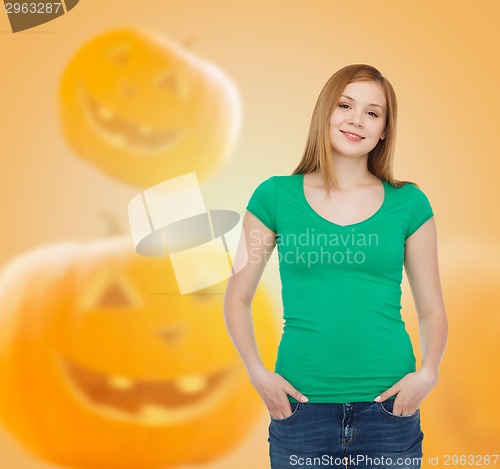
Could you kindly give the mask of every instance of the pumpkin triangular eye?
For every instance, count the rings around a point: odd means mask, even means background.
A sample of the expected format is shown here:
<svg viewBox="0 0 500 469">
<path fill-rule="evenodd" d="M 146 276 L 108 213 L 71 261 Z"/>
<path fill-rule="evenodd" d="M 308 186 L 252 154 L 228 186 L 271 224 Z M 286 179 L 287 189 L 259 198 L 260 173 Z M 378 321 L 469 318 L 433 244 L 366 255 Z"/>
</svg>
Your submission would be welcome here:
<svg viewBox="0 0 500 469">
<path fill-rule="evenodd" d="M 117 46 L 112 49 L 108 51 L 108 57 L 113 61 L 120 65 L 125 65 L 128 61 L 130 53 L 130 44 L 123 44 L 118 46 Z"/>
<path fill-rule="evenodd" d="M 121 308 L 132 308 L 141 307 L 142 303 L 140 297 L 124 274 L 113 268 L 104 268 L 93 276 L 88 283 L 81 295 L 79 305 L 82 310 L 87 310 Z"/>
<path fill-rule="evenodd" d="M 130 307 L 131 303 L 130 299 L 122 287 L 116 283 L 111 283 L 102 293 L 94 307 L 102 308 L 125 307 Z"/>
<path fill-rule="evenodd" d="M 154 83 L 162 88 L 175 94 L 181 99 L 187 99 L 188 93 L 188 85 L 179 72 L 172 68 L 158 74 L 154 79 Z"/>
<path fill-rule="evenodd" d="M 175 91 L 178 87 L 178 81 L 176 77 L 176 75 L 173 70 L 169 70 L 171 71 L 161 73 L 156 77 L 155 82 L 158 86 L 164 87 L 170 90 L 174 90 Z"/>
</svg>

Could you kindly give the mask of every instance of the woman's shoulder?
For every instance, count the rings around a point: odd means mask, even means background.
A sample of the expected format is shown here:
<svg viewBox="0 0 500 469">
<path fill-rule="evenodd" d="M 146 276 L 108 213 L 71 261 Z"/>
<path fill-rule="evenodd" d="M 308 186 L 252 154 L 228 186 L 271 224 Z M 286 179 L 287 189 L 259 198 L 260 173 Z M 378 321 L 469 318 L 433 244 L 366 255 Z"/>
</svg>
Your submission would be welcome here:
<svg viewBox="0 0 500 469">
<path fill-rule="evenodd" d="M 254 197 L 277 197 L 277 194 L 281 192 L 285 189 L 295 187 L 294 183 L 297 179 L 296 175 L 271 175 L 264 179 L 262 179 L 255 185 L 253 193 Z"/>
<path fill-rule="evenodd" d="M 405 206 L 411 209 L 411 210 L 418 209 L 418 207 L 425 207 L 430 205 L 430 202 L 425 190 L 421 186 L 409 181 L 404 181 L 408 183 L 395 186 L 388 184 L 386 185 L 391 188 L 390 190 L 395 194 L 394 199 Z"/>
<path fill-rule="evenodd" d="M 415 182 L 411 181 L 401 181 L 397 184 L 392 184 L 387 181 L 385 181 L 388 187 L 399 194 L 412 197 L 416 192 L 423 192 Z"/>
<path fill-rule="evenodd" d="M 263 180 L 258 184 L 267 187 L 273 187 L 273 188 L 277 186 L 282 187 L 293 184 L 296 180 L 302 176 L 301 174 L 295 174 L 293 175 L 272 175 Z"/>
</svg>

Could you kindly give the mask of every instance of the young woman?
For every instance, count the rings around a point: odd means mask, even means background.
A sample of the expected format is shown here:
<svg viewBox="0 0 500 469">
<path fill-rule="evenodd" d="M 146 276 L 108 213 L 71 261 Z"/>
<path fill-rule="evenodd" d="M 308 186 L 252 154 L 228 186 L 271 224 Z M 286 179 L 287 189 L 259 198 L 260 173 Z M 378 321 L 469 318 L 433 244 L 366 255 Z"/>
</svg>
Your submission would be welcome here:
<svg viewBox="0 0 500 469">
<path fill-rule="evenodd" d="M 313 113 L 306 149 L 302 159 L 291 175 L 269 177 L 255 189 L 246 208 L 238 258 L 247 260 L 245 266 L 229 279 L 225 296 L 224 310 L 226 326 L 255 388 L 269 411 L 269 451 L 272 469 L 320 464 L 329 467 L 384 468 L 388 467 L 417 468 L 421 467 L 423 434 L 420 424 L 420 405 L 438 381 L 439 369 L 446 345 L 448 327 L 439 278 L 436 227 L 432 207 L 426 195 L 414 182 L 396 180 L 392 173 L 397 113 L 396 95 L 389 81 L 374 67 L 355 63 L 338 70 L 323 87 Z M 266 264 L 276 245 L 278 249 L 284 319 L 284 326 L 274 371 L 265 368 L 258 354 L 251 319 L 252 299 Z M 418 316 L 423 361 L 418 370 L 411 342 L 400 313 L 401 285 L 404 265 Z"/>
</svg>

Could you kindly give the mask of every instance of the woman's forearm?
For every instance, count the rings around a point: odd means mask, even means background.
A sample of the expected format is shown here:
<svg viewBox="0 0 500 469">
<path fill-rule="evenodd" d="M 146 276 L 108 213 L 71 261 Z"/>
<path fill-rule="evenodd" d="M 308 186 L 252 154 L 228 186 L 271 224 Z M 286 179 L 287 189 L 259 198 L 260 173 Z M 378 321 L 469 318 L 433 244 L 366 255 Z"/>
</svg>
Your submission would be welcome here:
<svg viewBox="0 0 500 469">
<path fill-rule="evenodd" d="M 254 331 L 251 310 L 251 305 L 237 301 L 229 301 L 224 303 L 224 313 L 225 323 L 232 341 L 248 372 L 250 379 L 265 368 L 258 352 Z"/>
<path fill-rule="evenodd" d="M 446 346 L 448 334 L 448 322 L 445 312 L 441 313 L 433 313 L 429 314 L 424 317 L 419 319 L 419 327 L 421 348 L 422 360 L 421 369 L 426 369 L 433 373 L 437 378 L 439 375 L 439 369 Z"/>
</svg>

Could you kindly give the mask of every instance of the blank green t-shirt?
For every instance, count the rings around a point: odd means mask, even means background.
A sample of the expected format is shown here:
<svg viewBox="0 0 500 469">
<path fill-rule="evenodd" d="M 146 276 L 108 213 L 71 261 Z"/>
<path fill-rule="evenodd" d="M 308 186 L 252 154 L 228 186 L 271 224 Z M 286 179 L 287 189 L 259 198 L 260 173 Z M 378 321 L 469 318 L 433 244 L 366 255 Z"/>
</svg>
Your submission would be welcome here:
<svg viewBox="0 0 500 469">
<path fill-rule="evenodd" d="M 416 371 L 416 362 L 411 341 L 401 316 L 401 286 L 405 247 L 405 240 L 434 215 L 427 196 L 412 183 L 397 188 L 382 180 L 385 192 L 383 204 L 372 216 L 358 223 L 339 225 L 325 219 L 310 206 L 305 196 L 303 186 L 304 174 L 273 176 L 258 185 L 245 208 L 275 233 L 281 283 L 284 326 L 278 349 L 274 371 L 282 376 L 307 397 L 311 403 L 339 403 L 371 401 L 407 374 Z M 290 401 L 297 402 L 293 397 L 288 396 Z"/>
</svg>

